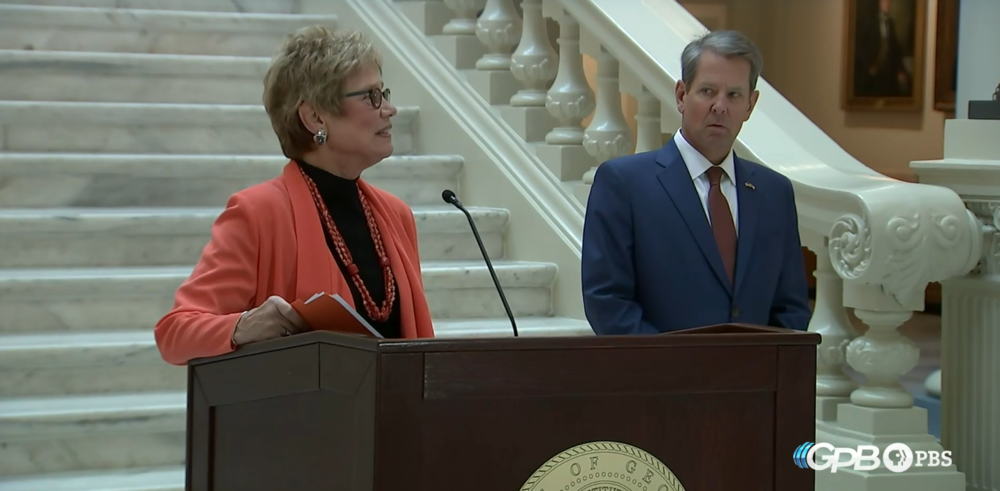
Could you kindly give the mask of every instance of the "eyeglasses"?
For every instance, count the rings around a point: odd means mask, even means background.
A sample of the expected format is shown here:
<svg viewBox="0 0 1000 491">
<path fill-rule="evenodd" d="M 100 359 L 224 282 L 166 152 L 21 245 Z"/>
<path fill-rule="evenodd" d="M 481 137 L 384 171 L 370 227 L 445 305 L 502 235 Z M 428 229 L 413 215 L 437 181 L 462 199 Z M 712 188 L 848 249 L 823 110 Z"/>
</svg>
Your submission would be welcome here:
<svg viewBox="0 0 1000 491">
<path fill-rule="evenodd" d="M 344 94 L 344 98 L 348 98 L 362 95 L 366 95 L 369 99 L 373 108 L 378 109 L 381 107 L 383 100 L 389 100 L 391 92 L 389 88 L 385 88 L 381 90 L 375 88 L 359 91 Z"/>
</svg>

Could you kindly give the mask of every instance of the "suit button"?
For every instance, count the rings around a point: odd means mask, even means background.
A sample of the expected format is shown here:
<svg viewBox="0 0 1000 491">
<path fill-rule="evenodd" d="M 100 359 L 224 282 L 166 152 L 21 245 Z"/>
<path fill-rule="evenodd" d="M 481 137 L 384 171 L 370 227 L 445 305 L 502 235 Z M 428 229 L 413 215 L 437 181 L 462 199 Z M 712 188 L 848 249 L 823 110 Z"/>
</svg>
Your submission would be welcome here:
<svg viewBox="0 0 1000 491">
<path fill-rule="evenodd" d="M 733 318 L 735 318 L 739 317 L 740 313 L 740 312 L 739 308 L 733 308 L 731 314 Z"/>
</svg>

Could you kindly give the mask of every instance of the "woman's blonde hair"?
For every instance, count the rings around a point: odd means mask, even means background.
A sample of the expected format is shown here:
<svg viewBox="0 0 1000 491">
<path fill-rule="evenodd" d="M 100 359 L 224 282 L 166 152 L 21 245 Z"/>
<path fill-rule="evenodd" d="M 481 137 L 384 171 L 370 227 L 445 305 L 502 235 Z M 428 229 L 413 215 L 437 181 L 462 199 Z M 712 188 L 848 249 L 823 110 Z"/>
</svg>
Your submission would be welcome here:
<svg viewBox="0 0 1000 491">
<path fill-rule="evenodd" d="M 264 78 L 263 103 L 285 156 L 294 159 L 316 146 L 312 135 L 303 124 L 298 113 L 299 104 L 305 102 L 339 117 L 341 113 L 341 101 L 346 80 L 365 67 L 374 66 L 381 69 L 381 57 L 370 41 L 357 31 L 342 31 L 334 32 L 323 26 L 313 26 L 303 28 L 288 36 L 274 59 Z"/>
</svg>

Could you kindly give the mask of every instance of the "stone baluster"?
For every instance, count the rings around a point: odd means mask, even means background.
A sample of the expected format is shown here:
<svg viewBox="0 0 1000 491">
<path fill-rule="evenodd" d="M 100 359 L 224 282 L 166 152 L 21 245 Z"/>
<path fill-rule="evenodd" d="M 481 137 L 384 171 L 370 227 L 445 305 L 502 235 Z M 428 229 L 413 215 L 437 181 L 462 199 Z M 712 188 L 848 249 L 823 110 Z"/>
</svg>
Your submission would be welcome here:
<svg viewBox="0 0 1000 491">
<path fill-rule="evenodd" d="M 843 280 L 833 269 L 825 239 L 821 245 L 810 247 L 816 254 L 817 260 L 815 275 L 816 279 L 816 300 L 808 330 L 820 334 L 822 338 L 817 350 L 817 419 L 824 421 L 835 421 L 837 414 L 837 404 L 849 402 L 851 393 L 858 388 L 857 383 L 845 372 L 846 348 L 858 335 L 849 318 L 843 304 Z"/>
<path fill-rule="evenodd" d="M 542 14 L 542 0 L 522 0 L 523 29 L 519 44 L 511 57 L 510 69 L 514 77 L 525 87 L 512 97 L 510 102 L 511 106 L 545 106 L 547 97 L 547 88 L 557 75 L 559 64 L 558 57 L 550 42 L 545 19 Z"/>
<path fill-rule="evenodd" d="M 907 409 L 913 406 L 914 398 L 899 382 L 900 377 L 914 369 L 919 361 L 919 349 L 913 341 L 899 332 L 898 328 L 912 317 L 912 311 L 880 311 L 856 309 L 855 314 L 869 327 L 865 334 L 855 339 L 848 344 L 846 351 L 846 360 L 852 368 L 865 375 L 865 380 L 860 387 L 851 392 L 850 399 L 855 405 L 869 408 L 892 409 Z"/>
<path fill-rule="evenodd" d="M 622 108 L 619 81 L 619 61 L 602 47 L 595 57 L 598 64 L 596 109 L 590 125 L 585 129 L 583 145 L 588 154 L 595 158 L 597 164 L 583 175 L 583 182 L 587 185 L 592 184 L 598 166 L 608 160 L 629 154 L 633 146 L 633 139 L 630 128 L 625 119 Z"/>
<path fill-rule="evenodd" d="M 659 99 L 644 87 L 638 97 L 638 110 L 635 118 L 637 122 L 636 153 L 652 151 L 662 148 L 663 142 L 661 123 L 661 105 Z"/>
<path fill-rule="evenodd" d="M 455 13 L 454 17 L 444 26 L 442 30 L 443 34 L 456 35 L 474 35 L 477 31 L 477 26 L 476 15 L 483 6 L 483 0 L 444 0 L 444 4 Z"/>
<path fill-rule="evenodd" d="M 547 94 L 545 105 L 551 115 L 558 121 L 558 125 L 546 135 L 545 142 L 551 145 L 581 145 L 584 137 L 582 122 L 595 108 L 594 94 L 587 82 L 583 67 L 583 60 L 580 48 L 580 25 L 571 15 L 564 13 L 557 18 L 560 27 L 558 40 L 559 48 L 559 63 L 557 76 Z"/>
<path fill-rule="evenodd" d="M 854 311 L 857 317 L 869 327 L 865 333 L 846 344 L 846 360 L 850 367 L 864 376 L 860 386 L 850 392 L 850 403 L 837 404 L 835 420 L 831 414 L 817 414 L 817 440 L 850 447 L 862 444 L 876 444 L 883 453 L 893 443 L 905 443 L 913 453 L 912 465 L 917 466 L 916 452 L 936 452 L 939 457 L 944 449 L 934 436 L 928 434 L 927 411 L 914 405 L 914 397 L 900 382 L 900 378 L 918 365 L 920 351 L 915 342 L 902 334 L 898 329 L 914 315 L 879 286 L 852 282 L 844 289 L 844 304 L 857 306 Z M 823 491 L 837 489 L 875 489 L 895 473 L 883 466 L 875 469 L 841 468 L 835 475 L 826 471 L 817 474 L 817 489 Z M 910 468 L 921 472 L 920 482 L 907 485 L 917 491 L 952 491 L 964 488 L 964 477 L 953 464 L 930 467 L 923 461 L 923 468 Z M 818 387 L 841 395 L 849 386 L 843 379 L 829 377 L 829 371 L 817 378 Z M 833 408 L 819 406 L 820 411 Z"/>
<path fill-rule="evenodd" d="M 477 62 L 475 67 L 479 70 L 511 70 L 511 53 L 520 40 L 522 29 L 520 16 L 512 0 L 487 0 L 485 7 L 477 22 L 477 26 L 475 32 L 479 40 L 485 45 L 487 52 Z"/>
<path fill-rule="evenodd" d="M 871 200 L 874 206 L 865 206 L 863 215 L 845 214 L 835 221 L 830 230 L 822 265 L 827 259 L 842 281 L 843 305 L 853 308 L 856 316 L 868 327 L 862 335 L 850 341 L 845 350 L 847 363 L 860 377 L 859 387 L 850 392 L 849 402 L 837 402 L 835 411 L 820 395 L 816 425 L 816 440 L 839 447 L 876 445 L 880 455 L 896 459 L 891 462 L 883 458 L 878 466 L 853 466 L 817 472 L 816 488 L 820 491 L 850 489 L 880 489 L 898 484 L 914 491 L 955 491 L 964 489 L 965 478 L 948 459 L 942 459 L 943 447 L 928 430 L 928 410 L 914 405 L 915 399 L 900 379 L 918 366 L 920 347 L 900 331 L 901 326 L 924 307 L 924 291 L 928 282 L 944 280 L 971 270 L 980 253 L 978 222 L 948 190 L 928 187 L 921 197 L 902 195 L 892 202 Z M 843 379 L 827 377 L 831 373 L 827 370 L 817 378 L 818 388 L 827 390 L 835 399 L 849 388 Z M 915 472 L 921 477 L 916 480 L 906 478 Z M 807 245 L 813 250 L 824 252 L 813 243 Z M 844 342 L 830 340 L 830 347 Z M 896 474 L 908 468 L 911 474 Z"/>
</svg>

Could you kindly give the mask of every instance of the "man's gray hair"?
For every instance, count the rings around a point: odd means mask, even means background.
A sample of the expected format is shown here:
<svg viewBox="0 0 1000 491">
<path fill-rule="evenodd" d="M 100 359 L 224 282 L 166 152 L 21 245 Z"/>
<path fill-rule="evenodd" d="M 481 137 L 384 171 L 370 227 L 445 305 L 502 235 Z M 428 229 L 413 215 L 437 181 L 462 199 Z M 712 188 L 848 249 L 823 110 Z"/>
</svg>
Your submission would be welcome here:
<svg viewBox="0 0 1000 491">
<path fill-rule="evenodd" d="M 682 79 L 686 87 L 690 87 L 695 77 L 701 56 L 704 51 L 710 51 L 727 58 L 737 57 L 747 60 L 750 65 L 750 90 L 754 91 L 763 66 L 762 55 L 757 47 L 749 38 L 737 31 L 728 30 L 712 32 L 698 38 L 687 45 L 681 54 L 682 70 Z"/>
</svg>

